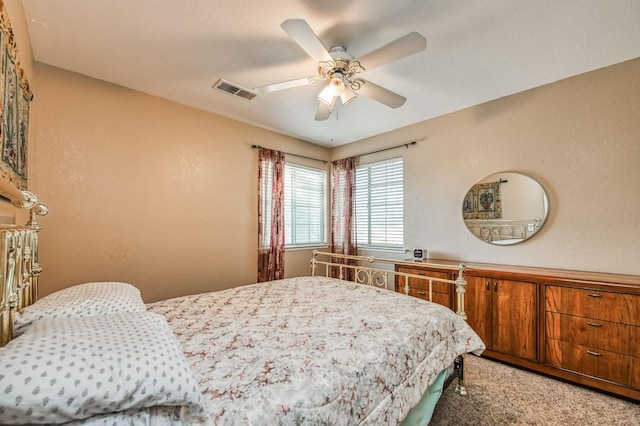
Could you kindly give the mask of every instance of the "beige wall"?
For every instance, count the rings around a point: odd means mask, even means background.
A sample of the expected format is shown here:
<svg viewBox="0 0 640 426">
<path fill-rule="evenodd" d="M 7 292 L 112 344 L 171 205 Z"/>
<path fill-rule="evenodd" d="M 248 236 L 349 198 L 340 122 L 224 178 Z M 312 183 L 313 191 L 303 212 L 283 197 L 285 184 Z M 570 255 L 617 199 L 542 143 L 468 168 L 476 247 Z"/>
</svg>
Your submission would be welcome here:
<svg viewBox="0 0 640 426">
<path fill-rule="evenodd" d="M 435 257 L 491 262 L 640 274 L 638 230 L 640 226 L 640 119 L 640 59 L 542 87 L 335 149 L 331 152 L 321 147 L 41 64 L 33 65 L 21 3 L 13 0 L 7 4 L 15 31 L 22 57 L 36 96 L 32 106 L 30 133 L 30 188 L 51 207 L 52 213 L 43 220 L 41 251 L 43 295 L 75 283 L 92 280 L 125 280 L 139 285 L 147 301 L 252 282 L 256 275 L 256 154 L 248 145 L 261 145 L 321 158 L 340 158 L 417 139 L 416 147 L 361 158 L 364 162 L 397 155 L 405 155 L 405 246 L 426 246 Z M 505 170 L 524 172 L 539 180 L 549 193 L 552 213 L 543 230 L 530 241 L 511 247 L 492 246 L 475 239 L 464 227 L 460 211 L 463 196 L 474 182 L 488 174 Z M 308 272 L 309 251 L 287 252 L 287 276 Z"/>
<path fill-rule="evenodd" d="M 432 257 L 471 261 L 640 274 L 640 237 L 640 104 L 640 58 L 627 62 L 504 98 L 335 149 L 331 157 L 339 158 L 415 140 L 419 143 L 411 148 L 392 151 L 387 156 L 403 155 L 405 162 L 405 243 L 407 247 L 426 247 Z M 537 179 L 545 188 L 550 198 L 550 216 L 544 228 L 531 240 L 512 246 L 494 246 L 478 240 L 469 233 L 462 222 L 461 207 L 464 194 L 478 180 L 489 174 L 505 170 L 523 172 Z"/>
<path fill-rule="evenodd" d="M 3 2 L 9 16 L 19 53 L 19 57 L 26 74 L 31 81 L 33 74 L 33 54 L 26 20 L 23 5 L 21 0 L 4 0 Z"/>
<path fill-rule="evenodd" d="M 145 300 L 152 301 L 183 294 L 213 290 L 255 281 L 257 273 L 257 151 L 248 148 L 253 144 L 324 159 L 330 157 L 327 149 L 200 111 L 41 64 L 35 65 L 22 4 L 19 0 L 5 1 L 25 70 L 35 94 L 31 113 L 29 159 L 29 188 L 51 208 L 51 214 L 43 219 L 40 261 L 46 272 L 41 278 L 41 296 L 82 281 L 119 280 L 132 282 L 141 289 Z M 285 258 L 285 276 L 309 274 L 310 250 L 288 251 Z M 290 161 L 318 167 L 317 163 L 290 157 Z M 26 216 L 18 214 L 18 223 L 24 223 Z"/>
<path fill-rule="evenodd" d="M 256 281 L 257 263 L 257 151 L 250 148 L 252 144 L 328 159 L 329 150 L 268 131 L 56 68 L 36 63 L 34 91 L 38 94 L 32 109 L 33 130 L 31 136 L 34 167 L 31 176 L 32 189 L 50 206 L 51 214 L 43 220 L 40 260 L 45 271 L 41 279 L 43 294 L 80 282 L 96 280 L 119 280 L 131 282 L 139 287 L 148 301 L 184 294 L 215 290 Z M 293 261 L 287 270 L 288 276 L 297 270 Z"/>
</svg>

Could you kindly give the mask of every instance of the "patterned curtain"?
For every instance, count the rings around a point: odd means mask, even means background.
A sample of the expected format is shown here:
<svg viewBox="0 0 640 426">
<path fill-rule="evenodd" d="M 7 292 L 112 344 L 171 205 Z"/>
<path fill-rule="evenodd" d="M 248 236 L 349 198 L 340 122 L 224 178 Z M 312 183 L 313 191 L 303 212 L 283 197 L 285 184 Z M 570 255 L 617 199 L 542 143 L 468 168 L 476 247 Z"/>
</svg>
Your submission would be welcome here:
<svg viewBox="0 0 640 426">
<path fill-rule="evenodd" d="M 352 157 L 332 162 L 332 182 L 331 225 L 332 229 L 331 236 L 331 252 L 340 254 L 353 255 L 357 255 L 357 247 L 355 234 L 354 219 L 355 178 L 356 168 L 356 157 Z M 353 280 L 355 272 L 351 269 L 344 268 L 342 279 Z M 340 268 L 335 266 L 330 273 L 334 277 L 340 277 Z M 334 259 L 340 263 L 344 263 L 342 260 Z M 346 261 L 350 264 L 356 264 L 352 261 Z"/>
<path fill-rule="evenodd" d="M 259 243 L 258 262 L 258 282 L 270 281 L 284 278 L 284 248 L 285 244 L 284 231 L 284 172 L 285 156 L 283 152 L 260 148 L 259 153 L 259 164 L 258 177 L 259 181 L 258 220 Z"/>
</svg>

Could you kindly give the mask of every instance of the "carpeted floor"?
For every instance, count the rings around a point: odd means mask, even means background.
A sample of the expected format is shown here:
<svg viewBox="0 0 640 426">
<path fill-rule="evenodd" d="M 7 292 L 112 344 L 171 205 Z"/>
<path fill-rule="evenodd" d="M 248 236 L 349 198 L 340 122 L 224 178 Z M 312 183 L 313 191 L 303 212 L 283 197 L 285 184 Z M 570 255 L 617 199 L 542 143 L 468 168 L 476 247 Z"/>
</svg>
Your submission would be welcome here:
<svg viewBox="0 0 640 426">
<path fill-rule="evenodd" d="M 507 366 L 500 363 L 470 355 L 465 358 L 465 379 L 469 395 L 463 397 L 454 392 L 454 382 L 444 393 L 438 403 L 430 424 L 434 426 L 449 425 L 542 425 L 584 426 L 591 425 L 640 425 L 640 405 L 635 403 L 596 392 L 532 373 Z"/>
</svg>

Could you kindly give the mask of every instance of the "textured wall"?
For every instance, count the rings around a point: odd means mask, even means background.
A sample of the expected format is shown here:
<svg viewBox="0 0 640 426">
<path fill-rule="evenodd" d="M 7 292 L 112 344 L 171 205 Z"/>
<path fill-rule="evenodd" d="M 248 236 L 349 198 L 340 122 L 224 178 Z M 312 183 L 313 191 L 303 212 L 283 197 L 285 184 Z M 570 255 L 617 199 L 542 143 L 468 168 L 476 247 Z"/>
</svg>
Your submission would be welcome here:
<svg viewBox="0 0 640 426">
<path fill-rule="evenodd" d="M 326 159 L 330 155 L 327 149 L 211 114 L 56 68 L 37 63 L 35 67 L 35 88 L 37 98 L 32 108 L 33 189 L 51 208 L 51 214 L 43 220 L 41 252 L 43 294 L 80 282 L 98 280 L 121 280 L 135 283 L 148 301 L 184 294 L 215 290 L 256 281 L 257 274 L 257 152 L 249 147 L 253 144 Z M 286 270 L 289 275 L 299 272 L 294 260 Z M 310 271 L 306 261 L 303 271 Z"/>
<path fill-rule="evenodd" d="M 45 271 L 41 279 L 43 294 L 86 280 L 125 280 L 137 283 L 148 301 L 255 281 L 256 270 L 256 153 L 247 147 L 253 143 L 321 158 L 339 158 L 416 140 L 416 147 L 363 157 L 362 162 L 398 155 L 405 155 L 405 242 L 407 247 L 425 246 L 434 257 L 501 263 L 639 274 L 640 186 L 640 58 L 628 62 L 511 96 L 329 151 L 287 137 L 40 64 L 34 69 L 21 2 L 14 0 L 6 2 L 23 60 L 35 93 L 30 126 L 30 188 L 53 209 L 44 220 L 41 259 Z M 477 240 L 465 229 L 460 212 L 463 195 L 475 181 L 493 172 L 508 170 L 526 173 L 539 180 L 550 195 L 550 216 L 543 230 L 531 240 L 515 246 L 493 246 Z M 287 252 L 287 275 L 297 275 L 308 271 L 309 250 Z M 391 252 L 374 254 L 392 258 Z"/>
<path fill-rule="evenodd" d="M 425 247 L 437 258 L 522 265 L 640 274 L 640 239 L 636 233 L 640 228 L 640 114 L 640 58 L 504 98 L 335 149 L 331 156 L 338 158 L 417 140 L 416 147 L 392 151 L 386 156 L 403 155 L 405 162 L 405 245 Z M 532 176 L 544 186 L 550 198 L 550 216 L 544 228 L 532 239 L 514 246 L 494 246 L 476 239 L 465 229 L 460 211 L 464 195 L 477 180 L 498 171 L 518 171 Z M 379 155 L 363 157 L 363 161 L 378 159 Z"/>
</svg>

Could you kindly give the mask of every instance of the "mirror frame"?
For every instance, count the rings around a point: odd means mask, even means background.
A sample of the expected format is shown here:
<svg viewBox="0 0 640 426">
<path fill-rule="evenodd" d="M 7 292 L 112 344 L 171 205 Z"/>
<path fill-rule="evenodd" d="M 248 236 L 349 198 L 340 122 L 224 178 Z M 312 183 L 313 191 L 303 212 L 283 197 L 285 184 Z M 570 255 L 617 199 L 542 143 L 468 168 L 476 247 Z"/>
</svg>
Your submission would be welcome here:
<svg viewBox="0 0 640 426">
<path fill-rule="evenodd" d="M 524 242 L 536 235 L 547 221 L 549 214 L 549 197 L 544 187 L 534 178 L 524 173 L 512 171 L 503 171 L 490 174 L 475 182 L 465 195 L 462 204 L 462 215 L 464 224 L 470 233 L 480 240 L 493 245 L 512 245 Z M 542 197 L 542 207 L 534 200 L 522 198 L 525 207 L 519 206 L 529 212 L 534 211 L 533 217 L 528 217 L 511 219 L 502 217 L 504 209 L 502 184 L 508 184 L 510 178 L 521 185 L 531 185 Z M 534 217 L 541 212 L 542 217 Z M 508 211 L 512 208 L 508 204 Z M 530 204 L 536 205 L 527 207 Z"/>
</svg>

